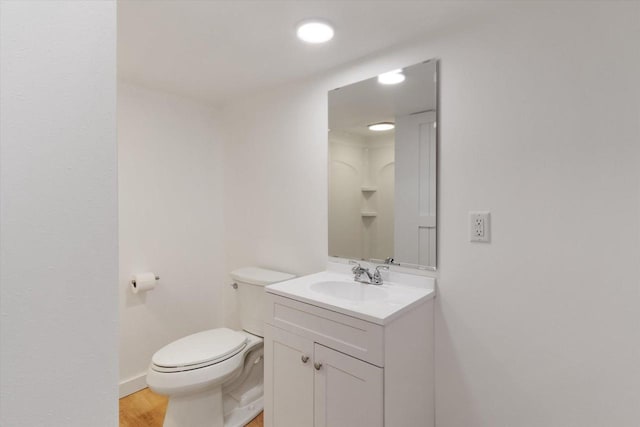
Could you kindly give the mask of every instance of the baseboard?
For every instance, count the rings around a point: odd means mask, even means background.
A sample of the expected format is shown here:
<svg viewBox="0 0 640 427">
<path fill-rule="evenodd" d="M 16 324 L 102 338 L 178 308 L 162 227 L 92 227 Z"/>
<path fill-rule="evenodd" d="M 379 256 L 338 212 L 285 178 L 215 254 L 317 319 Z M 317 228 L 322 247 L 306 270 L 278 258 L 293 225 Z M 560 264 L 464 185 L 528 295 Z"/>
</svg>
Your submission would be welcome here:
<svg viewBox="0 0 640 427">
<path fill-rule="evenodd" d="M 139 375 L 120 382 L 119 387 L 119 397 L 121 398 L 136 392 L 143 389 L 147 387 L 146 380 L 146 374 L 141 374 Z"/>
</svg>

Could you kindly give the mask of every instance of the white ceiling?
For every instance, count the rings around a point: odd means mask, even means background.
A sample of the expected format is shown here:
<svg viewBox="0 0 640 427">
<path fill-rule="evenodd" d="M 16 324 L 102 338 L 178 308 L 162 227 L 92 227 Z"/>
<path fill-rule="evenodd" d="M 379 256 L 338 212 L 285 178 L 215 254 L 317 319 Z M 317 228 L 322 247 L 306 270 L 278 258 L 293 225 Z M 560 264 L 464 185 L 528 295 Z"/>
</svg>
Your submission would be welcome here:
<svg viewBox="0 0 640 427">
<path fill-rule="evenodd" d="M 472 13 L 468 3 L 417 1 L 165 1 L 154 0 L 141 1 L 121 0 L 118 4 L 118 73 L 121 78 L 149 86 L 204 99 L 216 104 L 221 104 L 239 95 L 302 78 L 331 69 L 375 52 L 441 29 Z M 311 17 L 325 18 L 334 24 L 336 31 L 335 39 L 324 45 L 311 45 L 300 42 L 295 36 L 295 27 L 298 22 Z"/>
</svg>

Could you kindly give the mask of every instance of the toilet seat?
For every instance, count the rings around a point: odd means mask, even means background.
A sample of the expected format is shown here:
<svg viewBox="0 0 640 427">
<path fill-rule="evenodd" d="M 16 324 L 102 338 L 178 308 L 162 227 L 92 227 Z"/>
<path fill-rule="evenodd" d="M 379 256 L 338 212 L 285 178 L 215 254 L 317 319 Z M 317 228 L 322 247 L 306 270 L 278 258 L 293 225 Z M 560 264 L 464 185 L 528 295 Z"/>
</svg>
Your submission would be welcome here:
<svg viewBox="0 0 640 427">
<path fill-rule="evenodd" d="M 160 371 L 161 367 L 156 367 L 151 363 L 147 372 L 147 384 L 155 393 L 171 396 L 179 396 L 196 392 L 222 384 L 232 378 L 242 369 L 245 354 L 263 344 L 263 339 L 242 331 L 233 331 L 246 338 L 246 344 L 236 353 L 230 355 L 225 359 L 201 368 L 180 368 L 166 372 Z"/>
<path fill-rule="evenodd" d="M 168 373 L 188 371 L 207 367 L 219 363 L 232 357 L 240 352 L 246 347 L 248 339 L 246 335 L 226 328 L 220 328 L 199 332 L 182 338 L 167 345 L 155 353 L 152 358 L 151 370 Z"/>
</svg>

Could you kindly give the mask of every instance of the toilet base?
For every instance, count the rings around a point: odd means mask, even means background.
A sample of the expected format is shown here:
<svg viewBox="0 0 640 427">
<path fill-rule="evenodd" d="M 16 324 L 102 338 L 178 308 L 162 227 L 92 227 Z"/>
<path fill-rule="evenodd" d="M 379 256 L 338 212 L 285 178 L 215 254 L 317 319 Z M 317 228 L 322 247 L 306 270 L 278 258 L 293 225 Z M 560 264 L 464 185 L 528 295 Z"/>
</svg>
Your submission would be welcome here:
<svg viewBox="0 0 640 427">
<path fill-rule="evenodd" d="M 222 418 L 223 408 L 222 388 L 218 387 L 205 393 L 200 393 L 189 395 L 172 397 L 169 401 L 163 425 L 163 427 L 243 427 L 262 412 L 264 408 L 264 404 L 262 396 L 249 403 L 244 406 L 237 406 Z"/>
<path fill-rule="evenodd" d="M 222 387 L 216 387 L 203 392 L 180 396 L 172 396 L 169 401 L 163 425 L 163 427 L 225 427 L 223 416 L 222 393 Z"/>
<path fill-rule="evenodd" d="M 264 408 L 263 398 L 262 397 L 249 404 L 243 407 L 238 407 L 225 417 L 224 427 L 243 427 L 262 412 Z"/>
</svg>

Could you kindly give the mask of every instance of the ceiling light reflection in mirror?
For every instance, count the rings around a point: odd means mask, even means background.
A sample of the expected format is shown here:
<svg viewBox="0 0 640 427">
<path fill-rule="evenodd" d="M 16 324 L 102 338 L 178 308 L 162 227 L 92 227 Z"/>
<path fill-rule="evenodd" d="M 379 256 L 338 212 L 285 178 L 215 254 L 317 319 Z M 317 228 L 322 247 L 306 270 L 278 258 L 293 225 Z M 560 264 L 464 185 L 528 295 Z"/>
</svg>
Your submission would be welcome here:
<svg viewBox="0 0 640 427">
<path fill-rule="evenodd" d="M 379 122 L 381 123 L 377 123 L 368 125 L 368 129 L 372 131 L 378 132 L 391 130 L 395 128 L 395 127 L 394 123 L 388 122 Z"/>
<path fill-rule="evenodd" d="M 381 74 L 378 77 L 378 83 L 385 85 L 393 85 L 401 83 L 405 80 L 406 76 L 402 73 L 402 69 L 397 69 L 392 71 Z"/>
</svg>

